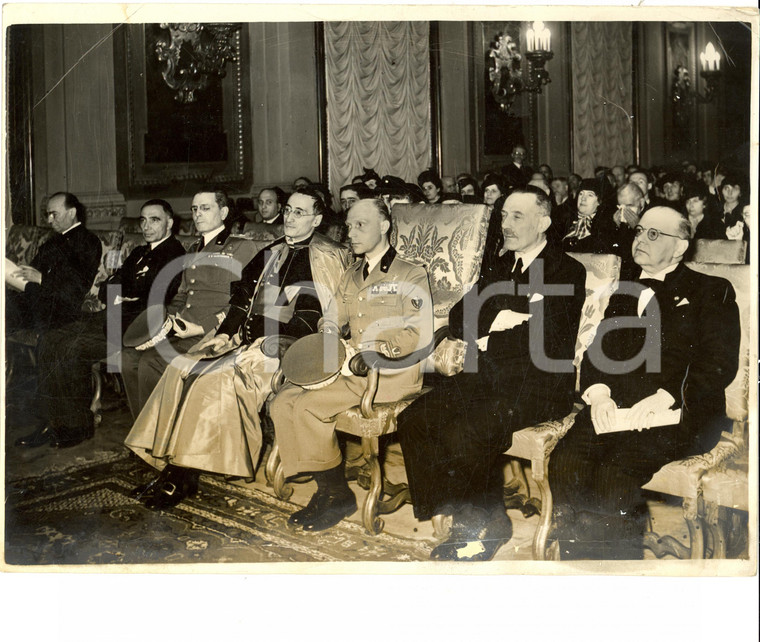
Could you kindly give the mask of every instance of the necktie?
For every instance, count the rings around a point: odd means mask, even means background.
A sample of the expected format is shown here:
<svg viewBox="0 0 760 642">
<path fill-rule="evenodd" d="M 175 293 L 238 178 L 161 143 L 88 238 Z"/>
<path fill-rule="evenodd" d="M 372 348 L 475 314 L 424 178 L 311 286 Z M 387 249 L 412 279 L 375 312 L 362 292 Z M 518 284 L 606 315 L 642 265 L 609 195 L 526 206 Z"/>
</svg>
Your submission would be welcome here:
<svg viewBox="0 0 760 642">
<path fill-rule="evenodd" d="M 202 251 L 205 245 L 205 241 L 204 237 L 201 237 L 199 243 L 198 248 L 198 252 Z"/>
<path fill-rule="evenodd" d="M 369 266 L 367 262 L 365 261 L 363 269 L 363 280 L 366 281 L 369 275 Z"/>
<path fill-rule="evenodd" d="M 521 257 L 516 260 L 512 273 L 518 278 L 522 275 L 523 271 L 523 261 Z"/>
</svg>

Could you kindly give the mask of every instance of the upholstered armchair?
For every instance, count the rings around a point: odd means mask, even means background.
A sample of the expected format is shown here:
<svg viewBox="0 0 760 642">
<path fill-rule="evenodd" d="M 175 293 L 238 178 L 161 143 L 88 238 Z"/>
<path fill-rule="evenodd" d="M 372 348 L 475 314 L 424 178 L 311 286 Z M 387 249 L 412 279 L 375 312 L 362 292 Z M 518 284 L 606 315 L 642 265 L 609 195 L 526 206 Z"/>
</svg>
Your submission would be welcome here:
<svg viewBox="0 0 760 642">
<path fill-rule="evenodd" d="M 548 476 L 549 459 L 552 451 L 558 442 L 572 426 L 582 405 L 578 404 L 568 416 L 561 419 L 545 422 L 513 433 L 512 445 L 506 454 L 512 457 L 529 460 L 531 464 L 531 475 L 540 492 L 541 506 L 541 516 L 533 540 L 533 558 L 539 560 L 546 559 L 546 546 L 552 518 L 553 502 Z M 603 317 L 611 296 L 617 288 L 620 271 L 620 258 L 614 255 L 570 253 L 568 254 L 582 263 L 586 269 L 586 298 L 583 309 L 575 349 L 574 365 L 576 369 L 576 391 L 578 391 L 581 361 L 584 353 L 592 341 Z"/>
<path fill-rule="evenodd" d="M 691 260 L 698 263 L 713 263 L 744 264 L 748 249 L 746 241 L 738 240 L 714 239 L 697 239 L 694 244 L 694 250 Z"/>
<path fill-rule="evenodd" d="M 696 271 L 730 280 L 735 290 L 741 325 L 741 336 L 738 372 L 734 380 L 726 389 L 726 414 L 733 422 L 732 433 L 723 433 L 720 442 L 708 453 L 669 463 L 657 472 L 643 488 L 649 490 L 682 498 L 682 506 L 690 537 L 689 547 L 672 537 L 649 533 L 645 536 L 645 545 L 659 557 L 670 554 L 680 558 L 700 559 L 704 557 L 723 558 L 732 547 L 728 544 L 735 539 L 742 540 L 742 528 L 746 538 L 746 524 L 737 512 L 748 512 L 748 455 L 750 439 L 756 439 L 757 435 L 748 436 L 748 408 L 750 361 L 750 314 L 751 280 L 750 265 L 708 263 L 689 263 L 688 267 Z"/>
<path fill-rule="evenodd" d="M 392 243 L 401 257 L 426 267 L 432 294 L 436 335 L 433 345 L 438 345 L 448 333 L 447 327 L 449 311 L 477 280 L 483 255 L 488 224 L 488 214 L 485 205 L 454 204 L 450 205 L 398 204 L 393 207 Z M 341 414 L 336 419 L 337 430 L 360 438 L 368 472 L 359 474 L 359 482 L 369 488 L 362 510 L 362 521 L 368 532 L 375 535 L 383 529 L 383 522 L 379 515 L 392 512 L 408 501 L 408 486 L 404 484 L 392 485 L 383 480 L 380 452 L 380 438 L 396 431 L 396 418 L 415 398 L 409 398 L 392 403 L 374 404 L 373 400 L 380 374 L 377 367 L 378 355 L 372 352 L 362 352 L 352 358 L 350 366 L 354 374 L 367 377 L 368 384 L 360 405 Z M 267 474 L 278 497 L 287 499 L 292 491 L 285 482 L 275 445 L 267 465 Z M 432 370 L 437 359 L 431 353 L 424 369 Z M 433 350 L 431 345 L 428 351 L 421 351 L 415 355 L 421 361 Z M 389 366 L 387 358 L 383 364 L 384 368 Z M 428 391 L 424 388 L 419 395 Z"/>
</svg>

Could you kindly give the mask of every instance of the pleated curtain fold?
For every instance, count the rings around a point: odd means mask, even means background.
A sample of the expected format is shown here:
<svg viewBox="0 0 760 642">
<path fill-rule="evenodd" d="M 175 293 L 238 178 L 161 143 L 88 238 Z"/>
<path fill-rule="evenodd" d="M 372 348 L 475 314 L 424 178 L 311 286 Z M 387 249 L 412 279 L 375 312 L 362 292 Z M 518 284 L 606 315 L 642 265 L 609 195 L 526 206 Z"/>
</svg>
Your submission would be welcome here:
<svg viewBox="0 0 760 642">
<path fill-rule="evenodd" d="M 428 22 L 327 22 L 325 26 L 325 66 L 327 109 L 329 184 L 331 191 L 336 194 L 341 186 L 349 183 L 353 176 L 363 173 L 363 168 L 374 168 L 380 175 L 391 174 L 413 182 L 419 173 L 431 165 L 429 27 Z"/>
</svg>

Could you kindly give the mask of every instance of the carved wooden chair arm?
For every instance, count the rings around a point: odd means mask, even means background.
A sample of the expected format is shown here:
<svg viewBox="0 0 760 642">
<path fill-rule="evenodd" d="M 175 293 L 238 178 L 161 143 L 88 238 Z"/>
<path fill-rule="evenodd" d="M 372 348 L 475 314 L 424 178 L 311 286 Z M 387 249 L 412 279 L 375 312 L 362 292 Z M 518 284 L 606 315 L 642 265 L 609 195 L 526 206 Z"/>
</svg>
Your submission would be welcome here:
<svg viewBox="0 0 760 642">
<path fill-rule="evenodd" d="M 265 337 L 260 346 L 262 353 L 268 357 L 281 359 L 285 353 L 297 339 L 294 337 L 286 335 L 272 335 Z"/>
</svg>

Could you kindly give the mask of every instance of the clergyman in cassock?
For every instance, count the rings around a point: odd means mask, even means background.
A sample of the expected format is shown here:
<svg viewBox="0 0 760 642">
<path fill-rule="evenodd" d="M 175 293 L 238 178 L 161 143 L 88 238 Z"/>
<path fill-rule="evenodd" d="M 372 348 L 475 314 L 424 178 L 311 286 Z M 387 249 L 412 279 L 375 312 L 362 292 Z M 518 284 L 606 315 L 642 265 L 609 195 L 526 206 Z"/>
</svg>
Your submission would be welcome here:
<svg viewBox="0 0 760 642">
<path fill-rule="evenodd" d="M 348 262 L 347 249 L 315 231 L 321 222 L 325 206 L 318 193 L 310 188 L 304 188 L 291 195 L 284 210 L 284 236 L 262 250 L 244 267 L 241 280 L 231 283 L 229 311 L 213 337 L 203 340 L 169 366 L 143 408 L 124 443 L 161 473 L 154 479 L 134 491 L 150 508 L 164 508 L 175 505 L 195 492 L 200 470 L 248 478 L 254 478 L 262 441 L 259 413 L 271 390 L 271 379 L 277 368 L 277 359 L 265 356 L 261 349 L 262 338 L 267 334 L 297 338 L 316 332 L 319 319 L 335 293 Z"/>
</svg>

